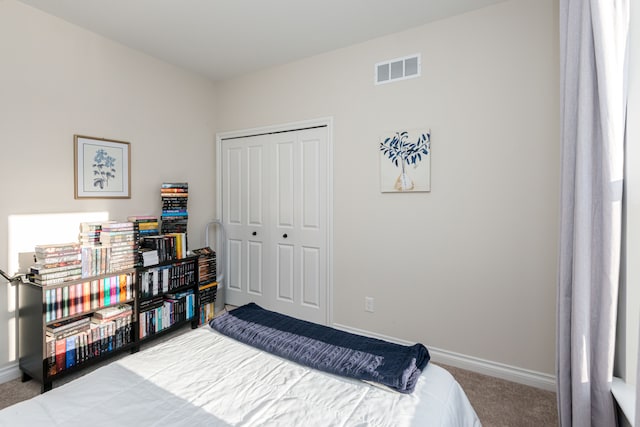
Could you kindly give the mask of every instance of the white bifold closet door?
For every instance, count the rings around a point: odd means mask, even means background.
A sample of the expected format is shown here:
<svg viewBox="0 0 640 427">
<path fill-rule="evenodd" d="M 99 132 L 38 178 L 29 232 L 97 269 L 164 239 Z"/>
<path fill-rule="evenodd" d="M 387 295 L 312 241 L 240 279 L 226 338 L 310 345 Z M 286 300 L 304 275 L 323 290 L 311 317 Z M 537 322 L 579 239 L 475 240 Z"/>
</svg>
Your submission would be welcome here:
<svg viewBox="0 0 640 427">
<path fill-rule="evenodd" d="M 222 140 L 222 203 L 223 221 L 226 231 L 226 278 L 225 299 L 227 304 L 238 305 L 254 302 L 265 308 L 303 319 L 323 324 L 327 323 L 327 249 L 328 241 L 327 218 L 327 127 L 308 129 Z"/>
</svg>

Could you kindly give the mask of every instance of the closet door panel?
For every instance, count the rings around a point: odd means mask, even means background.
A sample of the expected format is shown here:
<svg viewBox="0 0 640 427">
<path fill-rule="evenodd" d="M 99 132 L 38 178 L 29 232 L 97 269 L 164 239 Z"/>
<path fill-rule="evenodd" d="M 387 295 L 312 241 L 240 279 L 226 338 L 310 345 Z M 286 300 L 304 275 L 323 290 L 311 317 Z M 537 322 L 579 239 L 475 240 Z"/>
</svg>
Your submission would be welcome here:
<svg viewBox="0 0 640 427">
<path fill-rule="evenodd" d="M 301 197 L 301 207 L 302 211 L 301 220 L 301 228 L 308 229 L 319 230 L 320 226 L 320 201 L 321 197 L 320 190 L 320 177 L 318 160 L 319 156 L 319 140 L 315 139 L 309 139 L 301 141 L 301 184 L 302 188 Z"/>
<path fill-rule="evenodd" d="M 248 241 L 248 253 L 246 265 L 247 265 L 248 292 L 254 296 L 263 296 L 263 246 L 262 242 L 256 241 Z"/>
<path fill-rule="evenodd" d="M 264 196 L 264 149 L 264 145 L 252 145 L 247 148 L 247 176 L 246 178 L 248 185 L 247 191 L 245 196 L 247 203 L 248 218 L 247 222 L 249 226 L 264 226 L 263 208 Z"/>
<path fill-rule="evenodd" d="M 226 209 L 226 218 L 229 225 L 241 225 L 243 208 L 242 199 L 243 192 L 242 187 L 243 180 L 241 179 L 242 169 L 242 151 L 241 147 L 233 147 L 228 150 L 225 164 L 228 178 L 225 182 L 226 186 L 225 191 L 227 198 L 225 205 Z"/>
<path fill-rule="evenodd" d="M 293 303 L 294 301 L 294 248 L 292 245 L 282 244 L 277 245 L 277 266 L 276 273 L 277 295 L 277 299 L 284 302 Z"/>
<path fill-rule="evenodd" d="M 227 239 L 227 266 L 226 273 L 227 287 L 231 290 L 237 292 L 242 292 L 242 271 L 241 267 L 242 255 L 242 242 L 234 239 Z"/>
<path fill-rule="evenodd" d="M 276 198 L 277 214 L 276 212 L 277 223 L 279 227 L 292 227 L 294 224 L 294 160 L 294 140 L 289 140 L 276 143 Z"/>
<path fill-rule="evenodd" d="M 265 164 L 268 153 L 265 149 L 266 137 L 253 137 L 223 141 L 222 146 L 222 181 L 223 222 L 227 236 L 225 268 L 227 278 L 225 302 L 232 305 L 241 305 L 251 302 L 264 303 L 260 300 L 264 295 L 264 279 L 266 275 L 265 268 L 269 263 L 264 260 L 267 255 L 264 246 L 269 231 L 265 226 L 268 221 L 268 213 L 264 205 L 269 196 L 265 194 L 266 188 Z"/>
<path fill-rule="evenodd" d="M 301 279 L 300 278 L 301 288 L 301 303 L 311 308 L 320 309 L 321 305 L 320 298 L 321 293 L 320 288 L 320 249 L 312 247 L 301 247 L 302 260 Z"/>
</svg>

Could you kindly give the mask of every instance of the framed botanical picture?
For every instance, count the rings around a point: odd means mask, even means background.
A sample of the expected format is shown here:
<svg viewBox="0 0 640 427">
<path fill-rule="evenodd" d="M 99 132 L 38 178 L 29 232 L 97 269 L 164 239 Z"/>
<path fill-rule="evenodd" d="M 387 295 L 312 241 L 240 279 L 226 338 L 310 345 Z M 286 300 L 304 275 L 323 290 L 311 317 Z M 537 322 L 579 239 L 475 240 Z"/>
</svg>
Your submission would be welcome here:
<svg viewBox="0 0 640 427">
<path fill-rule="evenodd" d="M 415 130 L 401 130 L 388 132 L 381 136 L 379 143 L 381 180 L 380 184 L 381 192 L 427 192 L 431 190 L 430 175 L 430 160 L 431 156 L 430 139 L 430 129 L 417 129 Z"/>
<path fill-rule="evenodd" d="M 126 142 L 78 135 L 74 135 L 74 167 L 75 190 L 74 195 L 76 199 L 87 198 L 130 198 L 130 144 Z"/>
</svg>

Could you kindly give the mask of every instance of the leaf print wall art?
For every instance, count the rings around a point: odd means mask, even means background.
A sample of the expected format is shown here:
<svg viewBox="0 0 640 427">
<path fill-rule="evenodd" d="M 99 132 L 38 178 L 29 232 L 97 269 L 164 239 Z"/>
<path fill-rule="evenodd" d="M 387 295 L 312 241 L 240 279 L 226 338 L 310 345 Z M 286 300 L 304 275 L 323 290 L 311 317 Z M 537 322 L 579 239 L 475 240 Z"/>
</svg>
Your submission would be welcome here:
<svg viewBox="0 0 640 427">
<path fill-rule="evenodd" d="M 130 198 L 130 143 L 106 139 L 75 135 L 74 139 L 75 187 L 75 198 Z"/>
<path fill-rule="evenodd" d="M 430 130 L 426 129 L 417 130 L 402 130 L 385 133 L 380 140 L 379 145 L 381 168 L 381 192 L 430 192 L 430 161 L 431 157 L 430 136 Z"/>
</svg>

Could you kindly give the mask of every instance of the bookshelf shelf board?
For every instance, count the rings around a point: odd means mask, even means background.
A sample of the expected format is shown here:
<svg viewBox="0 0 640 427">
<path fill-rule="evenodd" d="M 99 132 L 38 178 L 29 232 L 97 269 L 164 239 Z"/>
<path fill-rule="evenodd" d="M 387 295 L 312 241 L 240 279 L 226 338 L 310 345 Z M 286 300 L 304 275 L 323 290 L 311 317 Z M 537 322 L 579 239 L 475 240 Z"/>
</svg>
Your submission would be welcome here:
<svg viewBox="0 0 640 427">
<path fill-rule="evenodd" d="M 194 322 L 198 320 L 194 315 L 193 317 L 179 321 L 173 324 L 169 327 L 157 332 L 148 335 L 139 339 L 139 343 L 144 343 L 160 337 L 177 329 L 191 323 L 191 328 L 194 329 L 198 326 L 194 326 Z"/>
<path fill-rule="evenodd" d="M 135 299 L 126 299 L 128 300 L 118 302 L 114 304 L 110 304 L 109 306 L 98 307 L 90 310 L 72 315 L 67 316 L 47 322 L 45 320 L 45 325 L 48 326 L 52 325 L 56 323 L 62 322 L 76 318 L 85 317 L 94 313 L 102 309 L 110 307 L 114 307 L 121 304 L 125 304 L 132 305 L 135 303 Z"/>
<path fill-rule="evenodd" d="M 67 286 L 76 285 L 80 283 L 84 283 L 89 281 L 100 280 L 110 277 L 132 274 L 136 273 L 136 268 L 133 268 L 120 271 L 82 278 L 76 279 L 55 284 L 51 285 L 44 285 L 33 282 L 32 281 L 24 282 L 24 284 L 45 289 L 52 289 L 61 288 Z"/>
<path fill-rule="evenodd" d="M 112 357 L 122 353 L 128 350 L 136 350 L 139 344 L 133 341 L 117 349 L 102 353 L 100 356 L 93 358 L 89 359 L 86 361 L 70 367 L 62 371 L 47 377 L 51 381 L 59 380 L 64 377 L 106 360 Z M 43 367 L 46 369 L 46 366 Z"/>
</svg>

